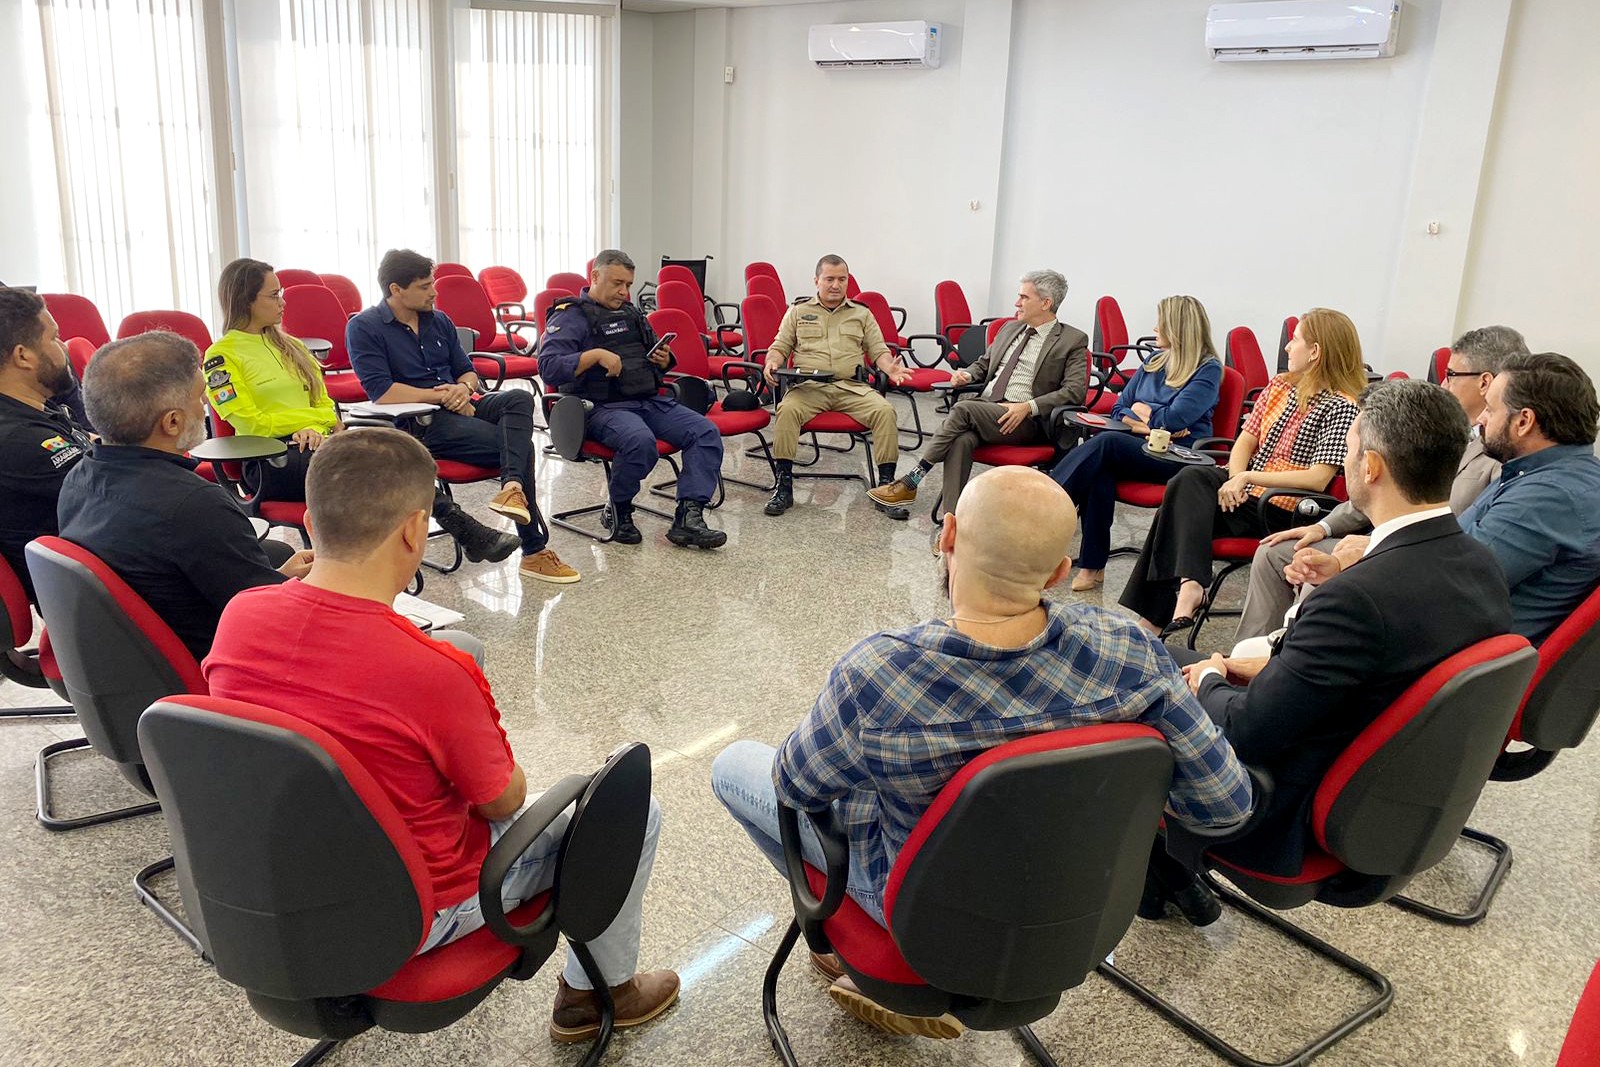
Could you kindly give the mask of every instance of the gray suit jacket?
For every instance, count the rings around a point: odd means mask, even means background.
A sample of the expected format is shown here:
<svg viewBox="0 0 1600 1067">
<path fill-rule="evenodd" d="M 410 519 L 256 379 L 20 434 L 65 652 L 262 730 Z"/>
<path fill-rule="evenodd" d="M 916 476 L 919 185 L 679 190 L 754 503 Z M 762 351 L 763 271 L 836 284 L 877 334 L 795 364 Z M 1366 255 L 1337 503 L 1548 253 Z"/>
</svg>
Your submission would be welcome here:
<svg viewBox="0 0 1600 1067">
<path fill-rule="evenodd" d="M 1041 427 L 1047 427 L 1052 409 L 1063 404 L 1083 404 L 1086 395 L 1088 380 L 1088 338 L 1085 333 L 1058 320 L 1048 330 L 1035 371 L 1031 391 Z M 1014 320 L 1003 325 L 983 356 L 967 368 L 975 383 L 985 382 L 998 367 L 990 364 L 999 362 L 1025 327 L 1020 321 Z"/>
<path fill-rule="evenodd" d="M 1499 475 L 1500 463 L 1487 455 L 1479 438 L 1474 434 L 1469 440 L 1453 483 L 1450 498 L 1450 506 L 1453 513 L 1458 517 L 1472 504 L 1492 480 Z M 1371 529 L 1370 521 L 1348 500 L 1334 509 L 1323 521 L 1331 537 L 1341 537 Z"/>
</svg>

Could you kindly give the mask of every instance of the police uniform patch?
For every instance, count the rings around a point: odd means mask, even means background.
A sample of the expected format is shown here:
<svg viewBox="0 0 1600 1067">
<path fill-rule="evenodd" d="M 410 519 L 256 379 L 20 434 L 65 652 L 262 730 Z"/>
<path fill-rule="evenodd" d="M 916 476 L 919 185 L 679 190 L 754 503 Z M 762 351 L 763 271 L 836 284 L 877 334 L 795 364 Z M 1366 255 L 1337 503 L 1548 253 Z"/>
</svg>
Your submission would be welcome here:
<svg viewBox="0 0 1600 1067">
<path fill-rule="evenodd" d="M 231 382 L 231 376 L 227 370 L 215 370 L 208 375 L 207 380 L 207 385 L 211 388 L 216 388 L 227 385 Z"/>
<path fill-rule="evenodd" d="M 551 333 L 558 332 L 561 328 L 559 324 L 548 325 L 546 332 Z"/>
<path fill-rule="evenodd" d="M 816 321 L 820 318 L 818 315 L 811 313 L 805 313 L 799 317 L 804 321 Z"/>
<path fill-rule="evenodd" d="M 222 366 L 225 362 L 225 358 L 219 355 L 206 360 L 203 364 L 203 370 L 210 371 Z"/>
<path fill-rule="evenodd" d="M 237 397 L 237 393 L 230 385 L 217 390 L 214 396 L 214 403 L 219 405 L 229 403 Z"/>
<path fill-rule="evenodd" d="M 66 448 L 71 447 L 71 443 L 64 437 L 58 435 L 47 439 L 41 442 L 41 447 L 48 451 L 53 453 Z"/>
</svg>

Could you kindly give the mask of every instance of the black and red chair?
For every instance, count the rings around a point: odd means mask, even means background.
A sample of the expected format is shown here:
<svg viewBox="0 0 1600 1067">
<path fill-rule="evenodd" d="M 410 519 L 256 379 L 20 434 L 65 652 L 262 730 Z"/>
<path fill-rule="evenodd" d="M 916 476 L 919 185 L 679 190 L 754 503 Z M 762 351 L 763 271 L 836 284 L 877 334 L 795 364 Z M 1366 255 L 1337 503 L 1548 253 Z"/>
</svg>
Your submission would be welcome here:
<svg viewBox="0 0 1600 1067">
<path fill-rule="evenodd" d="M 681 311 L 688 317 L 695 330 L 704 340 L 707 349 L 721 355 L 733 355 L 744 344 L 744 336 L 738 323 L 724 323 L 721 308 L 732 307 L 737 318 L 739 310 L 738 305 L 714 304 L 716 324 L 708 323 L 705 313 L 707 301 L 693 283 L 693 276 L 685 267 L 662 267 L 663 278 L 656 287 L 656 308 Z"/>
<path fill-rule="evenodd" d="M 47 673 L 41 649 L 28 647 L 33 635 L 33 612 L 21 580 L 8 560 L 0 556 L 0 646 L 0 677 L 29 689 L 52 689 L 50 674 L 59 674 L 59 667 Z M 0 707 L 0 718 L 72 717 L 75 713 L 71 705 L 58 705 L 19 707 Z"/>
<path fill-rule="evenodd" d="M 1245 390 L 1241 412 L 1246 413 L 1252 408 L 1257 398 L 1269 383 L 1270 377 L 1256 337 L 1252 330 L 1245 325 L 1231 329 L 1227 336 L 1225 349 L 1228 365 L 1243 375 Z M 1214 422 L 1214 429 L 1220 435 L 1232 436 L 1238 434 L 1239 423 L 1225 426 Z"/>
<path fill-rule="evenodd" d="M 316 275 L 323 285 L 333 293 L 348 317 L 352 317 L 360 313 L 364 307 L 364 302 L 359 288 L 353 280 L 346 276 L 334 273 L 320 273 Z"/>
<path fill-rule="evenodd" d="M 539 971 L 563 934 L 598 991 L 621 977 L 602 975 L 586 945 L 613 923 L 632 886 L 645 834 L 651 775 L 648 748 L 636 743 L 623 746 L 595 774 L 569 774 L 540 796 L 488 852 L 477 881 L 485 926 L 454 942 L 417 955 L 437 908 L 424 856 L 383 788 L 339 740 L 306 721 L 256 704 L 200 696 L 163 699 L 144 712 L 137 729 L 173 844 L 181 898 L 207 957 L 220 977 L 244 990 L 254 1011 L 275 1027 L 319 1042 L 297 1061 L 297 1067 L 318 1063 L 342 1043 L 372 1028 L 419 1034 L 445 1028 L 467 1015 L 505 979 L 526 980 Z M 499 893 L 507 870 L 551 822 L 569 806 L 574 809 L 557 854 L 554 888 L 508 910 Z M 613 1005 L 603 993 L 601 1029 L 583 1064 L 592 1067 L 604 1054 L 613 1029 Z M 240 782 L 271 783 L 270 795 L 240 804 Z"/>
<path fill-rule="evenodd" d="M 795 915 L 765 975 L 762 1010 L 772 1044 L 786 1067 L 799 1065 L 777 1012 L 777 979 L 799 936 L 817 953 L 836 953 L 845 971 L 864 994 L 891 1011 L 916 1016 L 952 1015 L 973 1030 L 1014 1030 L 1037 1064 L 1053 1067 L 1056 1062 L 1031 1029 L 1118 944 L 1130 924 L 1141 892 L 1151 843 L 1170 784 L 1173 760 L 1164 737 L 1150 726 L 1108 723 L 1036 734 L 995 747 L 971 760 L 941 789 L 895 859 L 884 894 L 885 929 L 844 893 L 850 844 L 833 809 L 808 814 L 822 844 L 827 870 L 818 870 L 801 859 L 799 812 L 780 804 L 779 821 Z"/>
<path fill-rule="evenodd" d="M 211 346 L 213 339 L 204 321 L 190 313 L 174 310 L 132 312 L 119 325 L 117 336 L 119 340 L 154 331 L 168 331 L 183 337 L 193 343 L 202 355 Z"/>
<path fill-rule="evenodd" d="M 435 280 L 448 277 L 459 277 L 474 278 L 474 274 L 466 265 L 455 262 L 441 262 L 435 265 L 434 274 Z"/>
<path fill-rule="evenodd" d="M 111 338 L 103 317 L 93 302 L 83 296 L 67 293 L 39 293 L 51 316 L 57 323 L 60 338 L 80 337 L 87 340 L 95 351 L 110 342 Z"/>
<path fill-rule="evenodd" d="M 489 266 L 479 272 L 478 279 L 486 294 L 493 305 L 496 317 L 502 321 L 528 319 L 525 306 L 529 291 L 525 281 L 515 269 L 504 266 Z"/>
<path fill-rule="evenodd" d="M 306 504 L 302 501 L 265 500 L 260 497 L 264 473 L 259 466 L 263 463 L 274 463 L 272 458 L 237 462 L 205 463 L 200 465 L 211 470 L 209 480 L 216 481 L 235 494 L 236 498 L 249 514 L 256 516 L 274 527 L 286 527 L 297 532 L 304 547 L 311 547 L 306 521 Z M 210 404 L 207 399 L 208 422 L 213 438 L 228 438 L 236 436 L 234 428 Z"/>
<path fill-rule="evenodd" d="M 1596 964 L 1578 1002 L 1557 1062 L 1556 1067 L 1600 1067 L 1600 963 Z"/>
<path fill-rule="evenodd" d="M 973 317 L 966 297 L 960 284 L 952 280 L 942 280 L 935 285 L 934 295 L 936 318 L 936 332 L 943 336 L 953 350 L 960 348 L 961 335 L 976 326 L 985 326 L 995 321 L 994 317 L 979 319 Z M 962 365 L 967 365 L 973 360 L 963 360 Z M 981 351 L 973 359 L 981 357 Z"/>
<path fill-rule="evenodd" d="M 1430 383 L 1437 384 L 1443 384 L 1446 380 L 1449 359 L 1452 349 L 1448 346 L 1443 346 L 1435 350 L 1429 360 L 1427 378 Z"/>
<path fill-rule="evenodd" d="M 902 447 L 913 450 L 921 447 L 927 435 L 922 425 L 915 396 L 932 392 L 935 386 L 944 385 L 950 381 L 953 368 L 949 356 L 951 349 L 943 336 L 938 334 L 922 334 L 902 335 L 894 319 L 891 308 L 883 294 L 871 290 L 859 293 L 854 299 L 870 310 L 888 346 L 900 357 L 912 376 L 908 382 L 889 386 L 890 391 L 907 397 L 913 419 L 914 443 Z M 920 359 L 914 347 L 918 341 L 931 342 L 937 350 Z"/>
<path fill-rule="evenodd" d="M 275 271 L 281 288 L 285 290 L 293 286 L 304 285 L 323 285 L 321 276 L 314 271 L 292 268 L 283 268 Z"/>
<path fill-rule="evenodd" d="M 564 459 L 577 463 L 600 463 L 607 491 L 602 502 L 553 513 L 548 517 L 551 523 L 602 543 L 609 543 L 615 536 L 608 515 L 610 504 L 608 490 L 615 450 L 586 436 L 586 416 L 593 404 L 575 395 L 546 395 L 544 399 L 552 449 Z M 698 378 L 685 377 L 668 383 L 665 387 L 687 406 L 703 413 L 711 407 L 710 386 Z M 656 444 L 658 458 L 667 461 L 674 481 L 682 475 L 675 458 L 678 448 L 658 438 Z M 596 514 L 603 516 L 604 532 L 597 532 L 574 521 L 577 517 Z M 671 522 L 675 516 L 635 500 L 634 510 Z"/>
<path fill-rule="evenodd" d="M 1280 328 L 1280 332 L 1277 356 L 1277 373 L 1284 373 L 1288 368 L 1287 345 L 1292 338 L 1299 322 L 1298 316 L 1291 315 L 1285 318 Z"/>
<path fill-rule="evenodd" d="M 1227 843 L 1252 834 L 1269 808 L 1270 783 L 1258 775 L 1255 812 L 1243 827 L 1222 831 L 1169 829 L 1168 851 L 1198 871 L 1224 902 L 1272 927 L 1301 946 L 1369 984 L 1374 994 L 1360 1008 L 1289 1056 L 1273 1062 L 1250 1056 L 1112 963 L 1102 963 L 1097 970 L 1226 1059 L 1243 1067 L 1284 1067 L 1306 1063 L 1388 1008 L 1395 993 L 1385 976 L 1268 909 L 1289 910 L 1315 901 L 1341 908 L 1359 908 L 1387 901 L 1449 852 L 1479 796 L 1536 661 L 1534 650 L 1520 636 L 1504 635 L 1475 644 L 1443 661 L 1412 684 L 1347 746 L 1326 772 L 1313 796 L 1309 819 L 1314 839 L 1298 871 L 1288 874 L 1258 872 L 1228 859 Z M 1225 876 L 1241 893 L 1223 887 L 1210 875 L 1213 870 Z"/>
<path fill-rule="evenodd" d="M 137 737 L 138 718 L 150 703 L 173 694 L 208 692 L 197 661 L 168 625 L 118 576 L 93 553 L 60 537 L 46 536 L 30 542 L 25 551 L 42 616 L 49 622 L 51 653 L 85 736 L 46 745 L 36 762 L 37 819 L 48 830 L 65 831 L 159 811 L 159 804 L 148 803 L 63 819 L 53 812 L 49 763 L 62 753 L 88 748 L 114 764 L 125 779 L 146 796 L 156 796 Z M 161 901 L 149 884 L 155 877 L 173 868 L 171 857 L 147 865 L 134 878 L 135 895 L 196 952 L 202 948 L 193 931 Z"/>
<path fill-rule="evenodd" d="M 338 404 L 361 403 L 369 398 L 351 366 L 346 345 L 346 328 L 349 317 L 335 292 L 320 284 L 286 287 L 284 291 L 285 307 L 281 328 L 307 345 L 320 365 L 329 396 Z"/>
<path fill-rule="evenodd" d="M 716 377 L 722 380 L 727 388 L 731 388 L 731 379 L 746 379 L 754 390 L 765 398 L 770 399 L 758 368 L 763 365 L 768 350 L 775 339 L 785 311 L 784 305 L 760 294 L 752 293 L 741 302 L 741 319 L 744 329 L 746 346 L 740 357 L 711 354 L 709 358 Z"/>
<path fill-rule="evenodd" d="M 499 321 L 482 285 L 472 276 L 451 275 L 435 279 L 437 306 L 457 327 L 473 331 L 475 342 L 468 351 L 475 369 L 492 390 L 500 388 L 507 380 L 527 380 L 537 393 L 538 362 L 534 352 L 538 327 L 534 322 L 526 320 Z M 534 330 L 535 338 L 521 336 L 523 330 Z"/>
<path fill-rule="evenodd" d="M 574 272 L 558 272 L 547 277 L 546 288 L 560 290 L 575 296 L 579 295 L 589 284 L 588 278 L 589 274 L 578 274 Z M 589 272 L 592 273 L 592 262 Z"/>
</svg>

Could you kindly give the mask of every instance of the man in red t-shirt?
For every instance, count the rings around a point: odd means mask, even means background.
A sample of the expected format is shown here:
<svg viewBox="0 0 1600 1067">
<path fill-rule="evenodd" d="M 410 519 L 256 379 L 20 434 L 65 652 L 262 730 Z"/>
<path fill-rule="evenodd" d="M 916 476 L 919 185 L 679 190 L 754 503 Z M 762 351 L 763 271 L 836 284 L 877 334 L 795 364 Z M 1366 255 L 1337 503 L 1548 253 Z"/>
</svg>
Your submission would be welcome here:
<svg viewBox="0 0 1600 1067">
<path fill-rule="evenodd" d="M 425 448 L 408 434 L 388 429 L 357 429 L 328 439 L 309 466 L 306 485 L 309 526 L 317 547 L 316 561 L 306 579 L 245 591 L 229 602 L 203 669 L 212 695 L 262 704 L 313 723 L 339 739 L 384 788 L 414 837 L 431 874 L 436 912 L 420 952 L 453 941 L 483 926 L 477 895 L 479 872 L 490 847 L 531 801 L 485 678 L 473 657 L 452 644 L 430 638 L 391 609 L 392 601 L 409 583 L 423 556 L 434 489 L 435 465 Z M 643 850 L 632 890 L 612 927 L 588 945 L 603 974 L 632 976 L 611 988 L 619 1028 L 653 1019 L 675 1001 L 680 980 L 670 969 L 636 974 L 642 900 L 656 850 L 660 814 L 652 798 Z M 599 1007 L 582 968 L 569 952 L 549 1031 L 557 1041 L 583 1041 L 598 1032 Z M 513 865 L 501 889 L 507 909 L 553 885 L 556 853 L 569 816 L 562 814 Z"/>
</svg>

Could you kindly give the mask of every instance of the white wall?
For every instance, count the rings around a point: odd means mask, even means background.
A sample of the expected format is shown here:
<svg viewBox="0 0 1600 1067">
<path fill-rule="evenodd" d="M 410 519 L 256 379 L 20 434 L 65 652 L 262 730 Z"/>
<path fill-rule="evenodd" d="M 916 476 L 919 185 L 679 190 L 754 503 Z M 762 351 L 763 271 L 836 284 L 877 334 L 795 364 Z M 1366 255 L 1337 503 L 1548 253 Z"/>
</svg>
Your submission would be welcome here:
<svg viewBox="0 0 1600 1067">
<path fill-rule="evenodd" d="M 625 15 L 621 18 L 619 65 L 621 112 L 619 116 L 621 157 L 628 165 L 621 167 L 617 179 L 619 219 L 618 246 L 641 255 L 652 245 L 654 222 L 654 115 L 652 106 L 654 75 L 654 17 Z"/>
<path fill-rule="evenodd" d="M 6 146 L 7 156 L 0 168 L 0 281 L 18 285 L 35 285 L 44 291 L 58 291 L 65 283 L 60 244 L 60 209 L 55 195 L 56 175 L 53 146 L 45 111 L 45 79 L 41 59 L 37 17 L 31 4 L 0 0 L 0 102 L 0 143 Z"/>
</svg>

